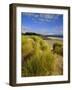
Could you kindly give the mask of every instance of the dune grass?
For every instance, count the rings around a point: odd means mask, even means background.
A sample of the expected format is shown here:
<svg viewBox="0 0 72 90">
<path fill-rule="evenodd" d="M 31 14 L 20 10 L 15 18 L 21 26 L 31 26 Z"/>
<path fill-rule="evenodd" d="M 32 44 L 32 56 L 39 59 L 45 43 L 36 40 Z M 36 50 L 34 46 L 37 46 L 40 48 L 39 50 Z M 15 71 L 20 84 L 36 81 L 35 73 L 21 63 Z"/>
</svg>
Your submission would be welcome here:
<svg viewBox="0 0 72 90">
<path fill-rule="evenodd" d="M 25 77 L 32 76 L 43 76 L 54 75 L 58 75 L 62 74 L 63 70 L 62 72 L 62 65 L 60 70 L 58 63 L 59 65 L 58 58 L 57 53 L 58 55 L 61 47 L 56 46 L 57 48 L 53 49 L 55 50 L 55 54 L 52 52 L 51 47 L 51 46 L 48 42 L 48 41 L 42 39 L 42 37 L 33 35 L 27 36 L 29 35 L 22 35 L 22 77 L 23 77 L 27 76 Z M 57 49 L 58 48 L 59 48 L 59 50 Z"/>
</svg>

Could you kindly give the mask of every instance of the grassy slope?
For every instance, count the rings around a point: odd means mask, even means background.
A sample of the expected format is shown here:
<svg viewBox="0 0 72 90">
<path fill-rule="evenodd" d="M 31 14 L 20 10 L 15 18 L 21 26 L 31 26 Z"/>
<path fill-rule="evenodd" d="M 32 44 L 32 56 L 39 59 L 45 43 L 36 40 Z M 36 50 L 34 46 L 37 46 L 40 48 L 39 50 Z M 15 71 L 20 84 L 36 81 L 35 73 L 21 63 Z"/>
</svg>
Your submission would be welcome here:
<svg viewBox="0 0 72 90">
<path fill-rule="evenodd" d="M 36 76 L 51 75 L 58 75 L 62 74 L 63 70 L 62 71 L 63 66 L 63 62 L 62 58 L 63 60 L 62 56 L 52 52 L 52 48 L 54 43 L 57 42 L 62 43 L 62 41 L 54 40 L 43 40 L 41 37 L 32 35 L 30 36 L 26 36 L 28 35 L 24 36 L 22 34 L 22 76 Z"/>
</svg>

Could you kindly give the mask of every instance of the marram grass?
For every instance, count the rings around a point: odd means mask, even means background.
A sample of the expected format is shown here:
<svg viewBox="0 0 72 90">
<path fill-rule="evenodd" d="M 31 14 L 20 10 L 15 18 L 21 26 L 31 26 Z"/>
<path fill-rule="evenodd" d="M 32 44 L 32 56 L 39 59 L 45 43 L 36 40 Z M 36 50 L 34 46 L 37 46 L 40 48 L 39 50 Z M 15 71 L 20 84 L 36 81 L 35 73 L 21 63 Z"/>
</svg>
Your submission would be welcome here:
<svg viewBox="0 0 72 90">
<path fill-rule="evenodd" d="M 35 76 L 43 76 L 54 75 L 58 75 L 62 74 L 63 70 L 62 69 L 62 65 L 60 69 L 59 66 L 60 66 L 58 61 L 58 57 L 57 52 L 58 54 L 60 49 L 60 47 L 56 46 L 58 47 L 54 49 L 56 49 L 59 48 L 58 52 L 57 50 L 55 50 L 57 53 L 54 53 L 51 49 L 51 47 L 49 43 L 47 43 L 49 42 L 45 40 L 41 37 L 39 36 L 29 35 L 31 36 L 25 35 L 26 36 L 22 35 L 22 77 Z M 61 62 L 60 64 L 62 64 L 62 59 Z"/>
</svg>

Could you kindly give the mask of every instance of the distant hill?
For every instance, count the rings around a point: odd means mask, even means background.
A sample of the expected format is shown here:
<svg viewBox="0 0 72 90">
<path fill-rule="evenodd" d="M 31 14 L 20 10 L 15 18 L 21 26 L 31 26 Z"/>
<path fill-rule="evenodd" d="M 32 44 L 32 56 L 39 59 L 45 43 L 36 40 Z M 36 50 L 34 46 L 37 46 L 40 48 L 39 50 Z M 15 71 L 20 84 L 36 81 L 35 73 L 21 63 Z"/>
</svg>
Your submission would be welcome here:
<svg viewBox="0 0 72 90">
<path fill-rule="evenodd" d="M 49 35 L 45 35 L 32 32 L 24 32 L 26 33 L 22 33 L 22 35 L 35 35 L 45 37 L 58 37 L 63 38 L 63 35 L 55 35 L 57 34 Z"/>
</svg>

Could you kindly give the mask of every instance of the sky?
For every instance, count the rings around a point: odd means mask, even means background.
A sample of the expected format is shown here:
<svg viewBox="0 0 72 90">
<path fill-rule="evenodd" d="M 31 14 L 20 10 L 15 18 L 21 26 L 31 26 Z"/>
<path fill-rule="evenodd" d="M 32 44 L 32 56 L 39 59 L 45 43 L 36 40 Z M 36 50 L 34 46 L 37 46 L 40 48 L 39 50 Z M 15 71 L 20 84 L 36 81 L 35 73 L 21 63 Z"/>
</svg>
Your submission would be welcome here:
<svg viewBox="0 0 72 90">
<path fill-rule="evenodd" d="M 55 14 L 41 13 L 32 13 L 22 12 L 21 15 L 21 29 L 22 33 L 29 32 L 34 32 L 39 34 L 50 35 L 56 34 L 59 35 L 63 35 L 63 15 L 61 14 Z"/>
</svg>

